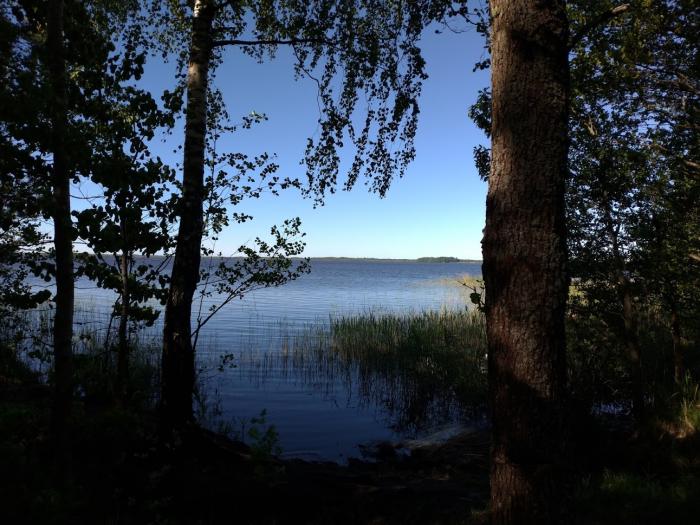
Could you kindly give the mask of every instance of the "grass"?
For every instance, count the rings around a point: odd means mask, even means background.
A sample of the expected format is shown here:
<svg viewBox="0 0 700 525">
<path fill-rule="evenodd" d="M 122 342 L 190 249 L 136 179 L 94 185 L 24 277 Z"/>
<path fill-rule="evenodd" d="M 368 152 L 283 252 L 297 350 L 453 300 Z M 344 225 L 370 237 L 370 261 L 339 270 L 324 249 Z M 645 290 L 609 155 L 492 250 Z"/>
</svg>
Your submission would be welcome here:
<svg viewBox="0 0 700 525">
<path fill-rule="evenodd" d="M 438 312 L 428 311 L 417 314 L 388 314 L 338 318 L 331 321 L 331 352 L 347 363 L 355 363 L 362 368 L 387 376 L 394 374 L 401 376 L 409 375 L 416 381 L 432 386 L 449 384 L 462 398 L 471 399 L 479 396 L 485 387 L 484 379 L 486 346 L 483 316 L 475 311 L 444 311 Z"/>
<path fill-rule="evenodd" d="M 622 433 L 616 424 L 609 428 L 603 423 L 602 430 L 610 436 L 594 450 L 592 474 L 584 478 L 575 496 L 574 509 L 580 523 L 608 525 L 631 524 L 695 524 L 700 513 L 700 435 L 697 431 L 700 426 L 700 387 L 688 373 L 683 381 L 671 394 L 667 387 L 654 393 L 654 404 L 650 407 L 649 420 L 637 427 L 632 426 Z"/>
<path fill-rule="evenodd" d="M 605 469 L 599 479 L 586 481 L 575 496 L 575 511 L 584 523 L 597 524 L 680 524 L 695 523 L 700 513 L 700 474 L 696 465 L 695 469 L 686 469 L 678 473 L 665 475 L 654 472 L 635 472 L 627 470 Z"/>
<path fill-rule="evenodd" d="M 694 435 L 700 427 L 700 385 L 693 383 L 688 374 L 686 377 L 679 395 L 679 412 L 678 419 L 681 424 L 682 433 L 684 437 L 688 435 Z"/>
<path fill-rule="evenodd" d="M 387 412 L 394 431 L 412 432 L 453 421 L 458 416 L 482 411 L 486 397 L 486 351 L 483 315 L 476 311 L 443 311 L 399 314 L 371 312 L 355 316 L 332 318 L 327 326 L 309 328 L 291 341 L 289 351 L 282 354 L 283 366 L 291 367 L 309 384 L 332 384 L 334 380 L 345 381 L 350 390 L 357 392 L 364 403 L 380 406 Z"/>
</svg>

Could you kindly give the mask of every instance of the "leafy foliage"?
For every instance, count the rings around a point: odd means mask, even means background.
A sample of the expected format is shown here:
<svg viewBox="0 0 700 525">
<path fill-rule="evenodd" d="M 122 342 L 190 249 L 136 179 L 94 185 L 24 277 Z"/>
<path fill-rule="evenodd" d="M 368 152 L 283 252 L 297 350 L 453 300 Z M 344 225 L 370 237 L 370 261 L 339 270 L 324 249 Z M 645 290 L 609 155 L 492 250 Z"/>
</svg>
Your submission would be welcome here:
<svg viewBox="0 0 700 525">
<path fill-rule="evenodd" d="M 698 93 L 697 76 L 698 53 L 688 29 L 697 25 L 697 12 L 690 3 L 664 2 L 660 3 L 632 2 L 629 11 L 591 29 L 578 40 L 571 63 L 573 90 L 571 130 L 571 171 L 568 194 L 571 271 L 581 295 L 571 303 L 574 315 L 598 319 L 604 325 L 605 340 L 589 341 L 601 351 L 607 344 L 619 348 L 634 338 L 638 339 L 648 389 L 658 388 L 674 379 L 671 353 L 659 354 L 658 339 L 645 346 L 653 326 L 664 327 L 667 335 L 661 348 L 673 348 L 676 361 L 684 354 L 688 334 L 697 333 L 697 303 L 691 299 L 700 283 L 700 268 L 691 259 L 700 247 L 697 170 L 693 176 L 692 166 L 697 155 L 697 129 Z M 588 27 L 587 7 L 574 3 L 569 9 L 575 26 Z M 623 311 L 622 294 L 629 294 L 631 307 Z M 633 333 L 622 326 L 632 320 Z M 635 326 L 646 326 L 641 334 Z M 601 11 L 611 7 L 602 2 Z"/>
<path fill-rule="evenodd" d="M 342 187 L 349 191 L 361 177 L 365 179 L 371 190 L 384 196 L 393 178 L 402 175 L 415 155 L 414 138 L 417 127 L 422 81 L 426 79 L 425 66 L 418 43 L 423 30 L 429 23 L 465 15 L 465 3 L 440 0 L 425 0 L 403 4 L 365 0 L 339 3 L 327 0 L 304 2 L 293 0 L 267 0 L 262 2 L 216 4 L 212 38 L 213 65 L 222 67 L 224 48 L 234 46 L 259 61 L 272 58 L 280 46 L 290 46 L 296 58 L 294 72 L 297 78 L 305 77 L 314 82 L 318 90 L 319 113 L 317 135 L 309 138 L 302 163 L 306 168 L 308 184 L 304 190 L 321 204 L 326 194 L 336 192 L 341 165 L 340 155 L 348 142 L 354 149 L 353 159 Z M 157 36 L 164 54 L 176 53 L 184 69 L 186 63 L 189 27 L 186 22 L 191 15 L 191 8 L 173 3 L 169 6 L 154 2 L 150 16 L 162 21 Z"/>
</svg>

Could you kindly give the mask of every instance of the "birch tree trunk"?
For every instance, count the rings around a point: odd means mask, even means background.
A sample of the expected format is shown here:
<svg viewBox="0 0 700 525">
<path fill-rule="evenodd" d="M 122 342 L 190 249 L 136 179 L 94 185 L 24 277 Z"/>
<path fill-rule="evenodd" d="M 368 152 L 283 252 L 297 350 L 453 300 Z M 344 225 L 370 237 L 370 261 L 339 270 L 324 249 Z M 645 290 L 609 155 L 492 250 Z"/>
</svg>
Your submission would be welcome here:
<svg viewBox="0 0 700 525">
<path fill-rule="evenodd" d="M 195 359 L 191 341 L 191 312 L 193 296 L 198 282 L 203 222 L 203 182 L 205 155 L 208 73 L 211 54 L 212 24 L 215 8 L 214 3 L 206 0 L 197 0 L 194 5 L 192 35 L 187 82 L 187 97 L 183 173 L 183 191 L 180 206 L 180 219 L 177 243 L 165 316 L 162 363 L 161 420 L 165 430 L 181 427 L 192 421 L 192 399 L 195 377 Z"/>
<path fill-rule="evenodd" d="M 67 87 L 63 37 L 64 31 L 64 0 L 51 0 L 48 6 L 47 35 L 47 49 L 48 69 L 52 95 L 51 120 L 52 173 L 54 240 L 56 275 L 56 288 L 53 332 L 54 358 L 54 383 L 55 391 L 51 419 L 51 433 L 54 444 L 59 477 L 65 477 L 70 462 L 69 419 L 71 414 L 73 365 L 72 360 L 72 339 L 74 296 L 71 210 L 70 203 L 70 176 L 65 141 L 67 126 Z"/>
<path fill-rule="evenodd" d="M 565 522 L 564 459 L 565 334 L 564 319 L 567 294 L 564 194 L 567 168 L 569 75 L 568 68 L 568 28 L 564 2 L 549 0 L 491 0 L 492 32 L 492 158 L 487 199 L 486 226 L 483 247 L 489 367 L 489 379 L 493 429 L 491 480 L 491 507 L 493 524 Z"/>
</svg>

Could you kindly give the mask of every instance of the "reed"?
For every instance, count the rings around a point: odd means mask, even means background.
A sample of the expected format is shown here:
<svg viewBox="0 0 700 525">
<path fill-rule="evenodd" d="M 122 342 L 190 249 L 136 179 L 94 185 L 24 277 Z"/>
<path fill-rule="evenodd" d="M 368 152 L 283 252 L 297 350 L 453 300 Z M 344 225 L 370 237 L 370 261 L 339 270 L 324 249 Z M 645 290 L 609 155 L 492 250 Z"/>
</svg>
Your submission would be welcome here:
<svg viewBox="0 0 700 525">
<path fill-rule="evenodd" d="M 331 318 L 325 326 L 309 329 L 295 338 L 289 351 L 281 355 L 288 366 L 305 374 L 305 383 L 330 384 L 334 381 L 352 383 L 362 402 L 381 406 L 389 413 L 393 428 L 402 431 L 418 430 L 451 420 L 466 412 L 472 417 L 478 412 L 483 412 L 486 399 L 486 355 L 484 315 L 475 310 L 444 310 L 402 314 L 369 312 L 360 315 Z"/>
<path fill-rule="evenodd" d="M 485 388 L 485 330 L 482 313 L 474 311 L 444 311 L 424 311 L 417 314 L 371 314 L 363 316 L 339 318 L 331 321 L 332 351 L 344 360 L 354 362 L 365 368 L 377 371 L 384 375 L 408 376 L 424 384 L 450 386 L 461 399 L 470 400 L 480 397 Z"/>
</svg>

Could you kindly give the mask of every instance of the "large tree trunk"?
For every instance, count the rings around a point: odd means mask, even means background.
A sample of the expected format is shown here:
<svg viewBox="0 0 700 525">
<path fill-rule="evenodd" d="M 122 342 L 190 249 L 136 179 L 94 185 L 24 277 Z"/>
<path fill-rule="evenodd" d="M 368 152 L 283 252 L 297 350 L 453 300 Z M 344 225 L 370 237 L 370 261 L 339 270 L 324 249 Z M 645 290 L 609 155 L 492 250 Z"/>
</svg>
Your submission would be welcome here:
<svg viewBox="0 0 700 525">
<path fill-rule="evenodd" d="M 193 296 L 198 282 L 203 221 L 203 181 L 205 154 L 208 74 L 212 37 L 211 33 L 214 8 L 213 3 L 205 0 L 196 0 L 194 9 L 192 35 L 187 83 L 187 99 L 183 173 L 183 191 L 180 206 L 180 219 L 177 243 L 165 316 L 162 364 L 161 421 L 165 432 L 185 425 L 192 421 L 192 399 L 195 377 L 195 360 L 191 340 L 191 312 Z"/>
<path fill-rule="evenodd" d="M 567 293 L 564 197 L 568 147 L 567 129 L 569 80 L 567 50 L 568 26 L 563 2 L 534 0 L 491 0 L 492 21 L 492 159 L 487 200 L 486 225 L 483 247 L 492 426 L 491 508 L 493 524 L 565 522 L 565 440 L 564 407 L 565 387 L 565 342 L 564 319 Z"/>
<path fill-rule="evenodd" d="M 74 292 L 71 213 L 70 204 L 70 177 L 64 139 L 67 128 L 67 101 L 66 70 L 63 46 L 64 1 L 60 0 L 51 0 L 48 7 L 47 40 L 47 56 L 50 82 L 52 90 L 51 135 L 53 161 L 52 172 L 54 240 L 56 272 L 56 289 L 53 333 L 54 355 L 54 381 L 55 391 L 51 422 L 51 431 L 54 444 L 59 477 L 65 477 L 69 463 L 69 422 L 72 400 L 72 339 Z"/>
</svg>

